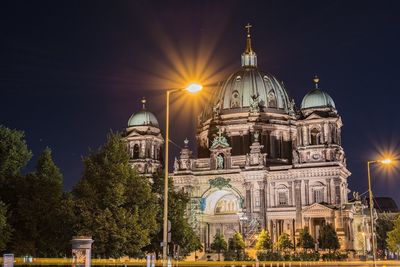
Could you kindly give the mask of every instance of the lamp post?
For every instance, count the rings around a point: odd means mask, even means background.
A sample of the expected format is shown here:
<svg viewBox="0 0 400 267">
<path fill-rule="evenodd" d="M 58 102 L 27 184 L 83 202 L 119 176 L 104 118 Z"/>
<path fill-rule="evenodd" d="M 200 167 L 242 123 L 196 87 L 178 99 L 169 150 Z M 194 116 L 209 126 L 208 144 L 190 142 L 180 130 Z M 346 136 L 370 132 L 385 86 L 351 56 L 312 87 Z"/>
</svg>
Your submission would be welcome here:
<svg viewBox="0 0 400 267">
<path fill-rule="evenodd" d="M 185 88 L 180 88 L 168 89 L 166 93 L 166 130 L 165 137 L 166 135 L 165 144 L 165 161 L 164 165 L 165 170 L 164 185 L 164 196 L 163 219 L 163 266 L 167 266 L 167 255 L 168 233 L 168 187 L 169 173 L 168 169 L 169 161 L 169 104 L 170 94 L 176 92 L 185 90 L 191 93 L 196 93 L 202 89 L 201 85 L 195 83 L 191 83 Z"/>
<path fill-rule="evenodd" d="M 392 163 L 392 159 L 384 159 L 382 160 L 369 161 L 367 162 L 368 176 L 368 181 L 369 201 L 370 213 L 371 227 L 372 247 L 373 260 L 374 264 L 376 260 L 376 251 L 375 236 L 374 225 L 373 206 L 373 196 L 371 186 L 371 179 L 370 168 L 371 164 L 383 164 L 388 165 Z"/>
</svg>

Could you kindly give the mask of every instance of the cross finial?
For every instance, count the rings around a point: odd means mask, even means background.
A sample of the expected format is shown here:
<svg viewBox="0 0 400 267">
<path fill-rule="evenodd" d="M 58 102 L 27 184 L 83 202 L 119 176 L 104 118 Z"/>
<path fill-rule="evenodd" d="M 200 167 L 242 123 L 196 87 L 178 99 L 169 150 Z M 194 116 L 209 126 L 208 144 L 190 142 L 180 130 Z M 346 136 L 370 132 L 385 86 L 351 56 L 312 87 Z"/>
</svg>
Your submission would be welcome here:
<svg viewBox="0 0 400 267">
<path fill-rule="evenodd" d="M 221 127 L 218 127 L 218 136 L 221 137 L 222 136 L 222 132 Z"/>
<path fill-rule="evenodd" d="M 315 75 L 313 80 L 315 84 L 315 88 L 318 89 L 318 85 L 320 80 L 317 75 Z"/>
<path fill-rule="evenodd" d="M 142 109 L 145 109 L 146 100 L 145 97 L 142 97 L 141 101 L 142 105 Z"/>
<path fill-rule="evenodd" d="M 252 26 L 250 23 L 247 23 L 247 25 L 245 25 L 245 27 L 247 31 L 247 36 L 250 37 L 250 30 Z"/>
</svg>

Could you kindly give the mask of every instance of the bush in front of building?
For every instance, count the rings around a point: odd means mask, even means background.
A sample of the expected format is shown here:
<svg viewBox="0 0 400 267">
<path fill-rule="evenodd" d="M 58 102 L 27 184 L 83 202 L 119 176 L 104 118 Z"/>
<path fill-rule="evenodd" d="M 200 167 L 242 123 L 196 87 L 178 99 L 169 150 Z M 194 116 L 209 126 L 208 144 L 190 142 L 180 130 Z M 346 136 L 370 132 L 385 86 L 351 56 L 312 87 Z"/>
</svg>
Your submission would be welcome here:
<svg viewBox="0 0 400 267">
<path fill-rule="evenodd" d="M 294 254 L 275 252 L 267 250 L 258 250 L 256 256 L 257 254 L 257 259 L 260 261 L 319 261 L 320 259 L 320 254 L 317 252 L 306 252 L 294 253 Z"/>
<path fill-rule="evenodd" d="M 322 260 L 325 261 L 337 261 L 344 260 L 348 258 L 348 253 L 341 253 L 337 251 L 336 252 L 328 253 L 322 255 Z"/>
</svg>

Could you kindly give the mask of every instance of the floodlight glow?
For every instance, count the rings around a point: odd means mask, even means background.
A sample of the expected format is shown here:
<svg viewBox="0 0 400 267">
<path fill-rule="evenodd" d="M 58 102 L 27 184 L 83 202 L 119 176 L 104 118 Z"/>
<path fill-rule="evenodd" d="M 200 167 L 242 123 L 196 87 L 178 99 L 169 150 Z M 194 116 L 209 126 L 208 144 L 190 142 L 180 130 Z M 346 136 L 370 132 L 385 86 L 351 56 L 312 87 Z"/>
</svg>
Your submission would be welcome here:
<svg viewBox="0 0 400 267">
<path fill-rule="evenodd" d="M 192 84 L 189 84 L 186 88 L 187 91 L 191 93 L 195 93 L 201 90 L 202 90 L 203 86 L 199 84 L 195 83 L 190 83 Z"/>
<path fill-rule="evenodd" d="M 380 161 L 382 164 L 388 165 L 392 163 L 392 160 L 390 159 L 384 159 Z"/>
</svg>

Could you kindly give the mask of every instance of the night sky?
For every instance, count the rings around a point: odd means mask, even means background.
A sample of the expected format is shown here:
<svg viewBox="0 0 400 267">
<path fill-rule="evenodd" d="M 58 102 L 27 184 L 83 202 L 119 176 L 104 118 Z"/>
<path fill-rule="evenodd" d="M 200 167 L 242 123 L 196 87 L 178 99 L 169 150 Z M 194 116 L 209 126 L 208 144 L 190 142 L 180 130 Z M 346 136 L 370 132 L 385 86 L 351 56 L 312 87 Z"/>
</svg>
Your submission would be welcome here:
<svg viewBox="0 0 400 267">
<path fill-rule="evenodd" d="M 400 28 L 399 1 L 132 1 L 8 1 L 0 6 L 0 124 L 25 131 L 28 144 L 35 156 L 25 171 L 32 170 L 42 149 L 48 146 L 53 150 L 54 158 L 64 175 L 65 189 L 70 190 L 80 177 L 82 170 L 81 157 L 104 143 L 107 134 L 110 130 L 119 131 L 124 129 L 131 114 L 140 109 L 140 98 L 144 96 L 148 99 L 148 108 L 155 113 L 164 129 L 164 93 L 166 88 L 181 86 L 191 80 L 200 80 L 205 83 L 213 83 L 225 78 L 240 66 L 240 55 L 244 49 L 245 37 L 244 25 L 249 22 L 253 25 L 252 32 L 253 47 L 258 56 L 258 65 L 261 70 L 272 74 L 284 82 L 289 94 L 299 106 L 304 95 L 313 88 L 312 79 L 316 73 L 321 78 L 320 87 L 331 95 L 344 122 L 342 140 L 347 157 L 348 167 L 352 174 L 349 178 L 350 189 L 364 193 L 367 189 L 367 160 L 373 160 L 385 152 L 400 155 L 400 87 Z M 187 136 L 193 147 L 197 114 L 201 108 L 201 99 L 177 94 L 171 101 L 171 140 L 180 145 Z M 392 196 L 400 204 L 400 178 L 398 165 L 393 170 L 373 167 L 373 189 L 376 196 Z M 177 146 L 171 145 L 174 158 L 179 152 Z"/>
</svg>

